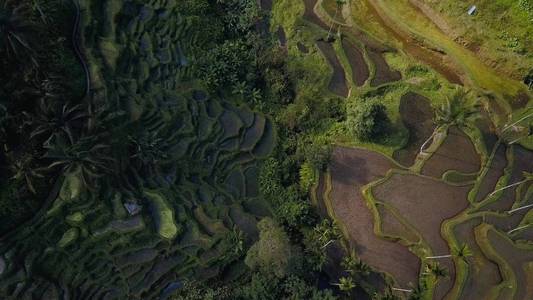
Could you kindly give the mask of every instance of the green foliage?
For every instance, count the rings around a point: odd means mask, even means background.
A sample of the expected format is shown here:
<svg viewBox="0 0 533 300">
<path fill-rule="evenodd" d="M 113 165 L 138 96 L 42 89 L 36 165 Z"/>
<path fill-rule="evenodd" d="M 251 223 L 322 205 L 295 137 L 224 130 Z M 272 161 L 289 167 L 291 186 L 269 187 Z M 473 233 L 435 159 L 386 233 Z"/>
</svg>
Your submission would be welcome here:
<svg viewBox="0 0 533 300">
<path fill-rule="evenodd" d="M 457 90 L 451 97 L 447 97 L 445 102 L 442 106 L 435 110 L 435 123 L 439 126 L 450 125 L 448 126 L 455 125 L 461 127 L 465 126 L 472 121 L 479 117 L 479 108 L 476 102 L 472 103 L 469 99 L 468 94 L 463 90 Z"/>
<path fill-rule="evenodd" d="M 201 75 L 208 87 L 213 91 L 224 87 L 229 86 L 234 88 L 243 82 L 251 82 L 255 80 L 255 54 L 252 45 L 246 41 L 242 40 L 229 40 L 206 53 L 200 64 L 200 69 Z M 242 87 L 243 91 L 246 90 L 246 87 Z"/>
<path fill-rule="evenodd" d="M 334 285 L 337 285 L 338 286 L 340 290 L 348 294 L 356 287 L 356 285 L 354 281 L 351 277 L 341 277 L 340 279 L 339 277 L 339 282 Z"/>
<path fill-rule="evenodd" d="M 231 299 L 231 290 L 226 286 L 211 286 L 207 284 L 203 284 L 199 282 L 187 280 L 183 284 L 183 286 L 179 289 L 177 294 L 171 297 L 170 299 L 175 300 L 216 300 Z"/>
<path fill-rule="evenodd" d="M 342 236 L 340 230 L 336 224 L 328 219 L 324 219 L 321 223 L 317 224 L 313 229 L 306 232 L 304 240 L 307 264 L 315 271 L 321 271 L 327 260 L 327 247 L 333 242 L 339 240 Z"/>
<path fill-rule="evenodd" d="M 309 191 L 310 187 L 316 183 L 317 179 L 317 175 L 315 171 L 315 170 L 311 164 L 306 162 L 307 163 L 302 164 L 299 174 L 300 174 L 300 186 L 303 191 Z"/>
<path fill-rule="evenodd" d="M 253 270 L 260 270 L 266 273 L 271 273 L 280 278 L 298 272 L 301 268 L 301 255 L 300 250 L 290 244 L 288 236 L 278 224 L 273 220 L 267 217 L 262 220 L 257 224 L 260 231 L 260 236 L 258 241 L 250 248 L 246 256 L 245 263 Z"/>
<path fill-rule="evenodd" d="M 311 285 L 302 278 L 301 277 L 291 276 L 281 279 L 271 275 L 267 275 L 259 273 L 255 273 L 247 284 L 236 289 L 235 298 L 241 300 L 266 300 L 270 299 L 275 300 L 281 299 L 294 300 L 310 299 L 311 300 L 334 300 L 338 298 L 333 295 L 331 290 L 318 290 L 316 286 Z"/>
<path fill-rule="evenodd" d="M 304 148 L 304 153 L 305 161 L 310 164 L 311 167 L 319 171 L 324 171 L 329 163 L 331 156 L 332 147 L 328 144 L 321 144 L 315 142 L 308 145 Z"/>
<path fill-rule="evenodd" d="M 386 134 L 390 126 L 390 121 L 386 112 L 386 108 L 383 104 L 377 103 L 375 100 L 365 99 L 363 100 L 358 100 L 351 103 L 348 110 L 347 126 L 351 133 L 358 139 L 364 141 L 374 141 Z"/>
</svg>

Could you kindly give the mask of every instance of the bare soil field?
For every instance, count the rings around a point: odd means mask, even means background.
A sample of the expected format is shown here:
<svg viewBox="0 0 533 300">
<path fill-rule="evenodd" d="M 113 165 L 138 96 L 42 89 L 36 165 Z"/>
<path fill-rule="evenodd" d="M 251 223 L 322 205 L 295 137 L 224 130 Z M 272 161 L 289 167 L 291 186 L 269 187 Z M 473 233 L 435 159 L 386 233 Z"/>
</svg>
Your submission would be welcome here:
<svg viewBox="0 0 533 300">
<path fill-rule="evenodd" d="M 411 166 L 414 162 L 420 148 L 420 147 L 424 142 L 433 132 L 433 124 L 432 120 L 433 116 L 433 111 L 428 99 L 418 94 L 411 92 L 409 92 L 401 97 L 399 109 L 402 121 L 409 131 L 409 138 L 406 148 L 395 151 L 393 156 L 396 161 L 405 166 Z"/>
<path fill-rule="evenodd" d="M 348 97 L 348 89 L 346 81 L 345 74 L 343 67 L 340 62 L 336 54 L 335 50 L 331 44 L 324 41 L 317 41 L 316 43 L 318 47 L 327 60 L 329 65 L 333 68 L 333 73 L 328 86 L 329 90 L 338 95 L 342 97 Z"/>
<path fill-rule="evenodd" d="M 317 0 L 304 0 L 305 8 L 303 18 L 308 21 L 317 25 L 323 29 L 325 30 L 329 30 L 329 27 L 318 17 L 314 11 L 314 8 L 317 2 Z"/>
<path fill-rule="evenodd" d="M 533 172 L 533 154 L 529 151 L 519 146 L 514 146 L 513 151 L 514 158 L 512 174 L 508 182 L 509 185 L 519 182 L 523 179 L 523 172 Z M 506 211 L 511 209 L 513 205 L 517 198 L 517 190 L 518 186 L 514 186 L 505 190 L 498 201 L 487 206 L 487 209 L 497 211 Z"/>
<path fill-rule="evenodd" d="M 442 181 L 427 178 L 411 174 L 393 174 L 388 180 L 374 187 L 372 192 L 376 200 L 387 203 L 397 209 L 408 222 L 418 230 L 422 237 L 429 245 L 435 255 L 439 255 L 451 253 L 447 243 L 442 237 L 440 232 L 442 222 L 458 214 L 468 207 L 467 194 L 471 187 L 461 187 L 448 185 Z M 455 279 L 455 269 L 453 263 L 449 260 L 441 260 L 440 262 L 449 270 L 449 276 L 439 281 L 435 291 L 435 299 L 442 299 L 452 287 Z"/>
<path fill-rule="evenodd" d="M 504 174 L 504 169 L 507 165 L 506 152 L 506 146 L 502 144 L 499 145 L 489 166 L 489 170 L 483 179 L 478 192 L 476 196 L 476 202 L 482 201 L 485 197 L 495 189 L 495 186 L 500 177 Z"/>
<path fill-rule="evenodd" d="M 352 79 L 355 85 L 359 86 L 363 86 L 366 81 L 369 77 L 370 73 L 369 74 L 369 69 L 364 58 L 362 51 L 351 42 L 346 39 L 342 39 L 342 46 L 352 70 Z"/>
<path fill-rule="evenodd" d="M 448 135 L 445 141 L 425 164 L 422 170 L 422 174 L 438 178 L 440 178 L 445 171 L 450 170 L 456 170 L 463 173 L 473 173 L 479 171 L 480 167 L 480 157 L 476 152 L 474 146 L 468 137 L 463 132 L 456 128 L 453 127 L 449 129 Z"/>
<path fill-rule="evenodd" d="M 397 81 L 401 79 L 402 77 L 401 73 L 395 70 L 393 71 L 383 56 L 383 54 L 375 51 L 368 51 L 368 55 L 370 59 L 373 63 L 375 67 L 375 73 L 374 77 L 371 81 L 371 86 L 375 87 L 383 84 Z"/>
<path fill-rule="evenodd" d="M 483 253 L 479 246 L 476 242 L 474 232 L 475 227 L 481 224 L 481 218 L 474 218 L 456 226 L 454 231 L 457 238 L 461 243 L 466 243 L 473 253 L 473 257 L 468 260 L 468 276 L 460 299 L 468 300 L 475 299 L 487 299 L 487 294 L 490 288 L 499 284 L 502 280 L 498 267 L 498 265 L 488 259 Z"/>
<path fill-rule="evenodd" d="M 360 149 L 337 147 L 333 152 L 330 166 L 332 190 L 329 196 L 337 219 L 346 227 L 352 244 L 361 259 L 377 270 L 388 273 L 403 287 L 408 287 L 410 283 L 417 283 L 420 267 L 420 260 L 406 248 L 399 244 L 378 238 L 374 233 L 373 223 L 374 219 L 361 192 L 362 187 L 372 181 L 384 175 L 388 170 L 394 166 L 386 157 L 380 154 Z"/>
<path fill-rule="evenodd" d="M 533 296 L 528 289 L 532 282 L 528 282 L 528 278 L 523 266 L 529 262 L 533 262 L 533 252 L 530 247 L 529 249 L 524 249 L 518 248 L 508 239 L 503 237 L 502 234 L 490 229 L 487 234 L 489 241 L 494 249 L 511 267 L 516 277 L 517 284 L 514 299 L 531 299 Z"/>
</svg>

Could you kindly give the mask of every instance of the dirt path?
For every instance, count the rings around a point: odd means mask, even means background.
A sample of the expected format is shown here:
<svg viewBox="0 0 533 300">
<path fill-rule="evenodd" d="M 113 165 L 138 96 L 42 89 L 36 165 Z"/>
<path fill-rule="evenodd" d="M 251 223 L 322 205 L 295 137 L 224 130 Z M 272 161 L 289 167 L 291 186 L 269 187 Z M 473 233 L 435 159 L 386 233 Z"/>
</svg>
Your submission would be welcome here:
<svg viewBox="0 0 533 300">
<path fill-rule="evenodd" d="M 391 274 L 401 287 L 409 288 L 409 283 L 416 283 L 418 279 L 418 274 L 420 267 L 420 259 L 400 244 L 378 238 L 374 233 L 374 218 L 366 203 L 361 192 L 362 187 L 382 176 L 390 169 L 394 167 L 390 160 L 380 154 L 360 149 L 337 147 L 333 152 L 330 166 L 332 190 L 330 196 L 332 207 L 338 220 L 346 227 L 353 246 L 361 259 L 377 270 Z"/>
</svg>

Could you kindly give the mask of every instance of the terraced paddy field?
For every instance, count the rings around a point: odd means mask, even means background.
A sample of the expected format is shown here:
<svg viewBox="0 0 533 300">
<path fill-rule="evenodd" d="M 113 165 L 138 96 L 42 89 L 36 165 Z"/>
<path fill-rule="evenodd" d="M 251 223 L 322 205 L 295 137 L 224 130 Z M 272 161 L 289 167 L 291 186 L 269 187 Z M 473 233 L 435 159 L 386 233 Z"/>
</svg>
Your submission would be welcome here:
<svg viewBox="0 0 533 300">
<path fill-rule="evenodd" d="M 385 157 L 362 149 L 336 148 L 329 169 L 331 180 L 331 190 L 324 199 L 333 211 L 333 217 L 341 223 L 356 252 L 375 269 L 392 277 L 399 288 L 409 290 L 415 274 L 421 282 L 425 282 L 430 287 L 426 292 L 427 299 L 528 299 L 531 276 L 531 230 L 528 215 L 533 203 L 532 195 L 521 191 L 531 187 L 527 181 L 509 188 L 495 197 L 502 185 L 489 187 L 492 195 L 481 202 L 470 202 L 478 196 L 474 186 L 484 181 L 477 177 L 462 184 L 450 183 L 439 177 L 427 177 L 422 174 L 403 169 Z M 436 262 L 446 270 L 446 277 L 437 279 L 426 271 L 426 266 Z M 533 158 L 533 153 L 517 150 L 530 158 L 527 163 L 523 161 L 516 168 L 521 171 L 525 168 L 533 170 L 530 162 Z M 463 257 L 455 250 L 466 245 L 469 254 Z M 493 171 L 501 175 L 497 180 L 501 180 L 506 176 L 500 171 Z M 494 167 L 501 168 L 501 161 L 496 161 Z M 399 291 L 397 296 L 406 297 L 405 292 Z M 441 155 L 431 159 L 448 159 Z M 524 174 L 517 180 L 524 181 Z M 506 193 L 514 200 L 509 201 Z M 388 256 L 381 256 L 387 250 Z M 483 232 L 484 227 L 491 229 Z"/>
<path fill-rule="evenodd" d="M 109 145 L 95 145 L 95 149 L 122 148 L 112 167 L 119 170 L 91 187 L 86 178 L 96 170 L 84 165 L 102 157 L 68 157 L 75 162 L 62 170 L 39 210 L 24 223 L 0 236 L 0 299 L 166 299 L 188 290 L 189 279 L 199 283 L 205 299 L 368 299 L 374 296 L 386 299 L 476 299 L 533 300 L 533 95 L 530 88 L 515 77 L 494 69 L 492 64 L 477 54 L 476 45 L 466 45 L 449 34 L 437 13 L 418 5 L 426 0 L 308 0 L 202 1 L 146 0 L 142 1 L 87 0 L 75 2 L 76 20 L 71 39 L 87 74 L 87 129 L 100 139 L 119 132 Z M 193 11 L 211 11 L 215 2 L 219 10 L 242 10 L 242 16 L 199 23 L 196 17 L 184 18 L 181 4 L 188 3 Z M 220 29 L 220 48 L 204 50 L 198 43 Z M 253 57 L 251 66 L 239 66 L 234 52 Z M 380 110 L 366 112 L 360 120 L 352 116 L 367 104 Z M 92 119 L 103 115 L 106 129 L 93 129 Z M 358 126 L 372 127 L 368 136 L 357 133 Z M 273 233 L 262 229 L 265 219 L 272 222 Z M 214 296 L 247 289 L 238 296 Z M 257 3 L 263 11 L 251 11 Z"/>
<path fill-rule="evenodd" d="M 262 114 L 251 110 L 247 105 L 210 93 L 200 84 L 191 79 L 190 59 L 197 40 L 188 21 L 180 15 L 180 6 L 174 1 L 115 1 L 86 1 L 81 4 L 80 38 L 84 43 L 84 56 L 89 65 L 91 82 L 90 101 L 97 107 L 103 107 L 105 102 L 112 102 L 121 117 L 119 126 L 131 126 L 131 139 L 142 139 L 150 131 L 149 139 L 152 146 L 168 153 L 158 170 L 145 169 L 138 173 L 133 170 L 125 171 L 97 189 L 90 189 L 82 183 L 83 171 L 75 167 L 59 179 L 49 198 L 34 217 L 0 238 L 0 299 L 166 299 L 184 284 L 184 278 L 231 280 L 242 276 L 242 252 L 234 250 L 240 245 L 248 247 L 258 239 L 257 221 L 270 214 L 270 207 L 263 201 L 259 201 L 259 162 L 269 155 L 276 143 L 276 129 L 274 124 Z"/>
<path fill-rule="evenodd" d="M 530 211 L 533 207 L 531 176 L 533 169 L 533 152 L 517 143 L 506 142 L 501 134 L 502 128 L 516 121 L 524 127 L 528 122 L 514 115 L 525 116 L 531 107 L 531 96 L 526 87 L 513 79 L 499 76 L 467 49 L 455 43 L 441 31 L 432 35 L 435 26 L 424 12 L 400 1 L 389 7 L 390 1 L 351 1 L 338 8 L 330 0 L 316 1 L 305 1 L 300 13 L 303 22 L 295 21 L 300 32 L 307 30 L 308 35 L 288 34 L 288 45 L 300 50 L 302 45 L 314 42 L 305 39 L 323 39 L 328 32 L 334 32 L 334 38 L 329 42 L 336 52 L 350 89 L 348 98 L 360 95 L 374 97 L 386 105 L 390 116 L 410 133 L 404 143 L 389 147 L 379 143 L 346 142 L 344 137 L 337 140 L 328 170 L 314 190 L 320 210 L 339 222 L 350 246 L 363 261 L 392 281 L 392 293 L 399 298 L 408 298 L 422 289 L 421 299 L 530 299 L 532 275 L 530 247 L 533 243 Z M 442 124 L 435 120 L 450 91 L 462 88 L 487 92 L 481 97 L 483 105 L 475 106 L 474 117 Z M 340 67 L 326 59 L 334 71 L 330 78 L 339 77 Z M 432 271 L 436 263 L 446 270 L 443 276 Z M 526 102 L 519 100 L 521 93 L 528 96 Z M 525 136 L 522 144 L 526 146 L 530 137 Z M 448 41 L 441 45 L 435 39 Z M 515 102 L 527 103 L 519 106 Z"/>
</svg>

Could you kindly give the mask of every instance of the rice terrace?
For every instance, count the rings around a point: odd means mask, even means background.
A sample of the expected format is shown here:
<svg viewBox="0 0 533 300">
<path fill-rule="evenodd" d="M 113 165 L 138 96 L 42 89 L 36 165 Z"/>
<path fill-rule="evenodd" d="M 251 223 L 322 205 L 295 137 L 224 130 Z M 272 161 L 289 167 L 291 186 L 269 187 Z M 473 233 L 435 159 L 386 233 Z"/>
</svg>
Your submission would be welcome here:
<svg viewBox="0 0 533 300">
<path fill-rule="evenodd" d="M 158 299 L 327 300 L 342 299 L 533 300 L 533 0 L 0 0 L 0 299 Z"/>
</svg>

